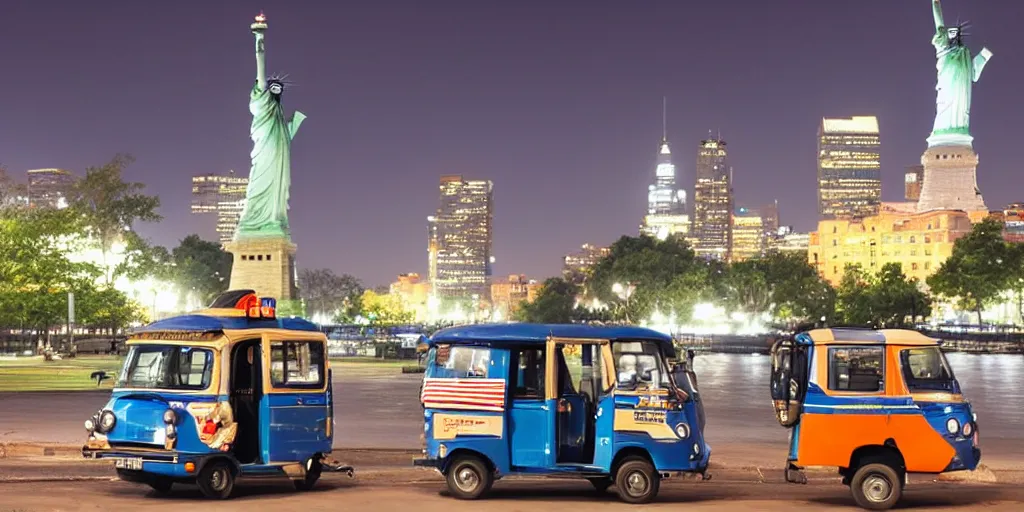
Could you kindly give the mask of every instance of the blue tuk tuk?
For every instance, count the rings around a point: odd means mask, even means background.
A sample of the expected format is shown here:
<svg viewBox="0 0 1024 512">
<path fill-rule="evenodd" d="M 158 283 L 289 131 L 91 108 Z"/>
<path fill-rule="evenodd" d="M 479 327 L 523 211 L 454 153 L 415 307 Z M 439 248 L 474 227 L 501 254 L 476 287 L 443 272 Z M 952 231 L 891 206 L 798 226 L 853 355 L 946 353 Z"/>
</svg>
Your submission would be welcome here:
<svg viewBox="0 0 1024 512">
<path fill-rule="evenodd" d="M 276 318 L 275 299 L 258 297 L 251 289 L 223 293 L 209 308 L 196 313 L 157 321 L 133 333 L 127 342 L 128 353 L 108 403 L 84 424 L 89 435 L 82 453 L 87 458 L 112 459 L 120 479 L 145 484 L 164 494 L 176 483 L 195 483 L 207 498 L 230 498 L 237 477 L 276 476 L 291 478 L 298 489 L 310 489 L 325 470 L 346 471 L 351 477 L 352 469 L 324 458 L 332 451 L 333 411 L 331 372 L 326 354 L 326 338 L 313 323 L 297 318 Z"/>
<path fill-rule="evenodd" d="M 508 324 L 454 327 L 437 332 L 430 340 L 421 398 L 424 414 L 424 456 L 413 464 L 438 469 L 445 477 L 450 495 L 462 499 L 476 499 L 486 494 L 495 480 L 506 475 L 542 475 L 587 478 L 599 492 L 614 485 L 623 501 L 643 504 L 656 498 L 661 480 L 674 473 L 691 472 L 706 477 L 711 450 L 704 440 L 700 402 L 693 397 L 696 380 L 678 383 L 667 361 L 676 357 L 671 338 L 653 330 L 623 326 Z"/>
</svg>

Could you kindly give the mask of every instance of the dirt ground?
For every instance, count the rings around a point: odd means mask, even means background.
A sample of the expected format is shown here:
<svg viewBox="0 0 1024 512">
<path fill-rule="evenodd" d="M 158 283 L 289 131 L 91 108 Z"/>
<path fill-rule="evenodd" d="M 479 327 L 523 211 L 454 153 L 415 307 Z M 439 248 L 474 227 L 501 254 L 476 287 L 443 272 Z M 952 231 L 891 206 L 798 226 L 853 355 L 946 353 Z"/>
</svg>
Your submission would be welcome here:
<svg viewBox="0 0 1024 512">
<path fill-rule="evenodd" d="M 618 501 L 613 491 L 597 495 L 586 482 L 567 480 L 500 481 L 487 499 L 477 502 L 458 501 L 445 495 L 443 483 L 436 479 L 422 481 L 402 479 L 387 483 L 380 475 L 365 480 L 358 476 L 353 480 L 331 474 L 311 492 L 295 492 L 287 482 L 263 482 L 239 485 L 235 499 L 216 503 L 216 509 L 224 511 L 276 510 L 351 510 L 398 511 L 414 507 L 419 512 L 449 512 L 486 510 L 496 512 L 563 510 L 569 507 L 581 510 L 594 508 L 605 511 L 638 509 Z M 0 511 L 119 511 L 176 510 L 210 506 L 192 486 L 176 486 L 169 496 L 159 496 L 146 487 L 108 480 L 95 481 L 0 484 Z M 666 481 L 657 502 L 647 506 L 644 510 L 679 510 L 682 505 L 689 511 L 790 511 L 794 509 L 839 511 L 855 510 L 847 488 L 836 484 L 806 485 Z M 949 510 L 1020 511 L 1024 506 L 1024 489 L 1010 486 L 947 484 L 925 484 L 908 487 L 901 510 Z"/>
</svg>

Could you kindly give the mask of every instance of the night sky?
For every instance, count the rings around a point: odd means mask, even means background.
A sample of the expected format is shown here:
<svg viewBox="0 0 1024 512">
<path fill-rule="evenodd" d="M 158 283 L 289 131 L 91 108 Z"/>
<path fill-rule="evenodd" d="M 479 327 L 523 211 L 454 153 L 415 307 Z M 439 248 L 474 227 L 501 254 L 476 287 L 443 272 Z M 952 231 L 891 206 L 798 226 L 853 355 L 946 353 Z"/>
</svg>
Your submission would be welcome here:
<svg viewBox="0 0 1024 512">
<path fill-rule="evenodd" d="M 918 163 L 934 116 L 935 64 L 930 0 L 872 1 L 775 0 L 771 1 L 466 1 L 236 2 L 40 1 L 5 2 L 0 10 L 0 160 L 19 179 L 30 168 L 61 167 L 80 173 L 122 151 L 138 158 L 127 174 L 161 196 L 163 223 L 139 227 L 153 242 L 172 246 L 192 231 L 213 237 L 213 219 L 189 215 L 190 176 L 204 172 L 249 171 L 248 92 L 255 78 L 254 42 L 247 26 L 262 8 L 268 17 L 268 71 L 288 73 L 297 85 L 284 93 L 286 111 L 301 110 L 309 116 L 294 141 L 290 217 L 300 265 L 351 273 L 374 285 L 390 282 L 398 272 L 426 272 L 426 218 L 437 208 L 439 175 L 453 173 L 494 181 L 494 274 L 524 273 L 537 278 L 558 274 L 562 256 L 585 242 L 608 244 L 622 234 L 635 234 L 644 209 L 661 131 L 662 96 L 668 96 L 669 134 L 680 180 L 692 191 L 696 146 L 709 130 L 720 131 L 729 145 L 738 205 L 756 206 L 779 199 L 782 223 L 807 231 L 816 226 L 816 131 L 821 116 L 878 115 L 881 126 L 884 200 L 902 199 L 904 166 Z M 995 54 L 974 90 L 972 129 L 980 159 L 979 184 L 990 209 L 1023 199 L 1020 159 L 1024 113 L 1024 46 L 1020 34 L 1024 2 L 945 0 L 946 18 L 969 18 L 973 53 L 986 44 Z"/>
</svg>

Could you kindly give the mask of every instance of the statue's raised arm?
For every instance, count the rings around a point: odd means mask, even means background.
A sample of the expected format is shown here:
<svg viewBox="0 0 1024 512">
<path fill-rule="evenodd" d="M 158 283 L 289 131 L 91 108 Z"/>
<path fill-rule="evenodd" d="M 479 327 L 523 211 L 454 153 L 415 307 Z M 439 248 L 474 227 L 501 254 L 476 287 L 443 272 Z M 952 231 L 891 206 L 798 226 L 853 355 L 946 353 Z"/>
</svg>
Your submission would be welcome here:
<svg viewBox="0 0 1024 512">
<path fill-rule="evenodd" d="M 940 0 L 932 0 L 933 8 L 933 15 L 936 29 L 939 30 L 945 27 Z"/>
<path fill-rule="evenodd" d="M 257 86 L 260 91 L 265 91 L 268 85 L 267 82 L 265 60 L 265 47 L 264 43 L 265 37 L 265 32 L 267 28 L 266 17 L 261 13 L 255 17 L 255 20 L 250 27 L 255 37 L 256 45 L 257 81 Z"/>
</svg>

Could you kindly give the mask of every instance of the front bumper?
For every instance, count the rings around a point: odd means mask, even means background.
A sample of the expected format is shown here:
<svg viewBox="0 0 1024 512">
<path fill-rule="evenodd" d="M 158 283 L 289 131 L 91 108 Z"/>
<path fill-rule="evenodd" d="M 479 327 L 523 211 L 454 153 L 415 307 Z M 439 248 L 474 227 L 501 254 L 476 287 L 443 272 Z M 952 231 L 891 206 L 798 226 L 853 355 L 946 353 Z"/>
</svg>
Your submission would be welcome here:
<svg viewBox="0 0 1024 512">
<path fill-rule="evenodd" d="M 415 467 L 424 467 L 429 468 L 440 469 L 444 460 L 436 458 L 417 458 L 412 460 Z"/>
<path fill-rule="evenodd" d="M 141 468 L 117 468 L 127 469 L 127 473 L 147 473 L 161 475 L 182 480 L 190 480 L 195 478 L 210 459 L 216 458 L 222 460 L 227 459 L 236 469 L 240 466 L 230 453 L 215 452 L 207 453 L 190 453 L 141 448 L 116 447 L 109 449 L 97 449 L 86 446 L 82 450 L 83 457 L 91 459 L 141 459 Z M 186 463 L 192 463 L 192 471 L 186 470 Z"/>
</svg>

